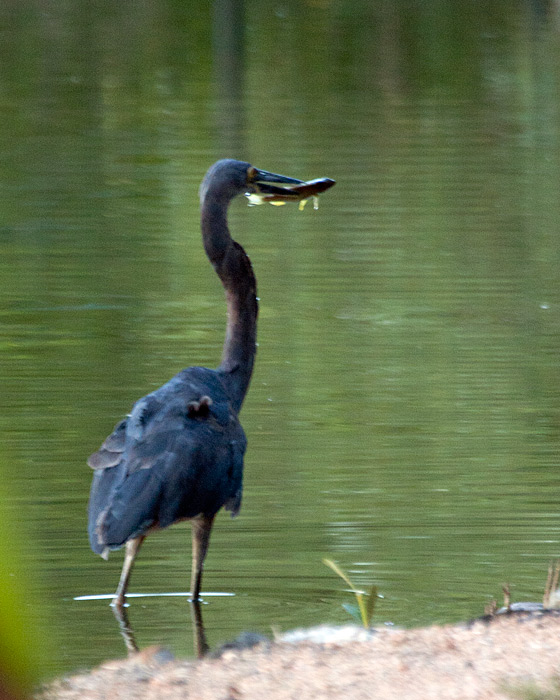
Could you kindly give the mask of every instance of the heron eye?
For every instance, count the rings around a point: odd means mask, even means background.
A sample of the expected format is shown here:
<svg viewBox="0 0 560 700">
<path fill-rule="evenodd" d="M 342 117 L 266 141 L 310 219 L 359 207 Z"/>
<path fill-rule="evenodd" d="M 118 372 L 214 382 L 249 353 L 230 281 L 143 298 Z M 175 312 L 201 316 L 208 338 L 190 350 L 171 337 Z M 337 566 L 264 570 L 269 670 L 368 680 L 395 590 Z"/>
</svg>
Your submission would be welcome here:
<svg viewBox="0 0 560 700">
<path fill-rule="evenodd" d="M 250 166 L 247 171 L 247 182 L 250 183 L 254 181 L 257 177 L 258 175 L 258 171 L 254 166 Z"/>
</svg>

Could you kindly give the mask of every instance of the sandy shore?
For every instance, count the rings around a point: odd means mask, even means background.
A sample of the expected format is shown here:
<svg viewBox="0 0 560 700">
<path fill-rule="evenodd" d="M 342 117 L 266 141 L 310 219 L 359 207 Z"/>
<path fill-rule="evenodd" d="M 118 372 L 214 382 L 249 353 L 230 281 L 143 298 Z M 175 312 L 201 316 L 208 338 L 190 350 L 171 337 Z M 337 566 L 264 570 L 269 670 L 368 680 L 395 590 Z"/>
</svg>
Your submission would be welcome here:
<svg viewBox="0 0 560 700">
<path fill-rule="evenodd" d="M 560 614 L 552 613 L 544 615 L 499 615 L 488 621 L 405 630 L 381 628 L 368 635 L 356 629 L 322 635 L 323 642 L 262 641 L 251 649 L 224 649 L 218 657 L 196 661 L 175 660 L 169 651 L 150 647 L 127 659 L 107 662 L 90 672 L 57 680 L 36 697 L 60 700 L 180 700 L 328 700 L 333 699 L 366 700 L 493 699 L 532 698 L 560 699 Z M 551 695 L 535 695 L 536 688 L 556 692 Z M 356 633 L 363 641 L 343 641 Z"/>
</svg>

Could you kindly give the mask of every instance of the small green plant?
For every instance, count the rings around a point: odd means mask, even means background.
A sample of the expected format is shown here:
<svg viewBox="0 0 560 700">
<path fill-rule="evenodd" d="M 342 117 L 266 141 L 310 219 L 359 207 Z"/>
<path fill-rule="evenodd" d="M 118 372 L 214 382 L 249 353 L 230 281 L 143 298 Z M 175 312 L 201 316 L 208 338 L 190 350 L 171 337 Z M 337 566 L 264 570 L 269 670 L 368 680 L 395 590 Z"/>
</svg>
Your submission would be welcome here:
<svg viewBox="0 0 560 700">
<path fill-rule="evenodd" d="M 359 614 L 364 628 L 369 629 L 373 615 L 378 595 L 378 588 L 373 584 L 368 592 L 357 589 L 353 584 L 349 578 L 335 562 L 329 559 L 323 559 L 323 563 L 330 568 L 348 584 L 351 593 L 355 595 L 358 607 Z M 352 614 L 354 612 L 349 605 L 342 606 Z"/>
</svg>

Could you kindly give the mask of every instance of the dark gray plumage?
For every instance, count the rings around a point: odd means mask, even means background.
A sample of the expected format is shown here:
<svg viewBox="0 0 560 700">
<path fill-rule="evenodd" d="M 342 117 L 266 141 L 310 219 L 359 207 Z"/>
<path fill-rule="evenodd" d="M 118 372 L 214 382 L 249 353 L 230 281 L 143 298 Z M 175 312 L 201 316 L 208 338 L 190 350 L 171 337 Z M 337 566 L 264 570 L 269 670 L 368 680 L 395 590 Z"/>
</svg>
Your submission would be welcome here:
<svg viewBox="0 0 560 700">
<path fill-rule="evenodd" d="M 123 545 L 127 540 L 143 534 L 153 526 L 164 528 L 180 520 L 194 517 L 200 514 L 213 515 L 223 506 L 237 515 L 241 502 L 243 457 L 246 445 L 245 435 L 218 372 L 202 368 L 189 368 L 181 372 L 159 389 L 138 401 L 127 419 L 118 424 L 99 450 L 90 457 L 88 463 L 95 471 L 90 502 L 89 535 L 93 551 L 100 554 Z M 207 394 L 213 398 L 206 415 L 200 416 L 189 410 L 189 405 Z"/>
</svg>

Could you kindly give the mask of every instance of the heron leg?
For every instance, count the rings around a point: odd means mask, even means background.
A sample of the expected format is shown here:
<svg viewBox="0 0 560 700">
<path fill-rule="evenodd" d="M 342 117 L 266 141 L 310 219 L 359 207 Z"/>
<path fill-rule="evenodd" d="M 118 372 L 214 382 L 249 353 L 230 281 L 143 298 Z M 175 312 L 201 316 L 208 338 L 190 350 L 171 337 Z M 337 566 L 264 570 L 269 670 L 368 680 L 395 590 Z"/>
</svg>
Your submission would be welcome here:
<svg viewBox="0 0 560 700">
<path fill-rule="evenodd" d="M 112 605 L 116 608 L 123 608 L 125 603 L 125 598 L 132 569 L 136 556 L 145 537 L 144 535 L 127 541 L 124 561 L 119 582 L 115 595 L 112 601 Z"/>
<path fill-rule="evenodd" d="M 207 553 L 214 516 L 199 515 L 191 520 L 192 532 L 192 561 L 191 584 L 191 601 L 197 601 L 200 599 L 200 593 L 204 561 Z"/>
</svg>

